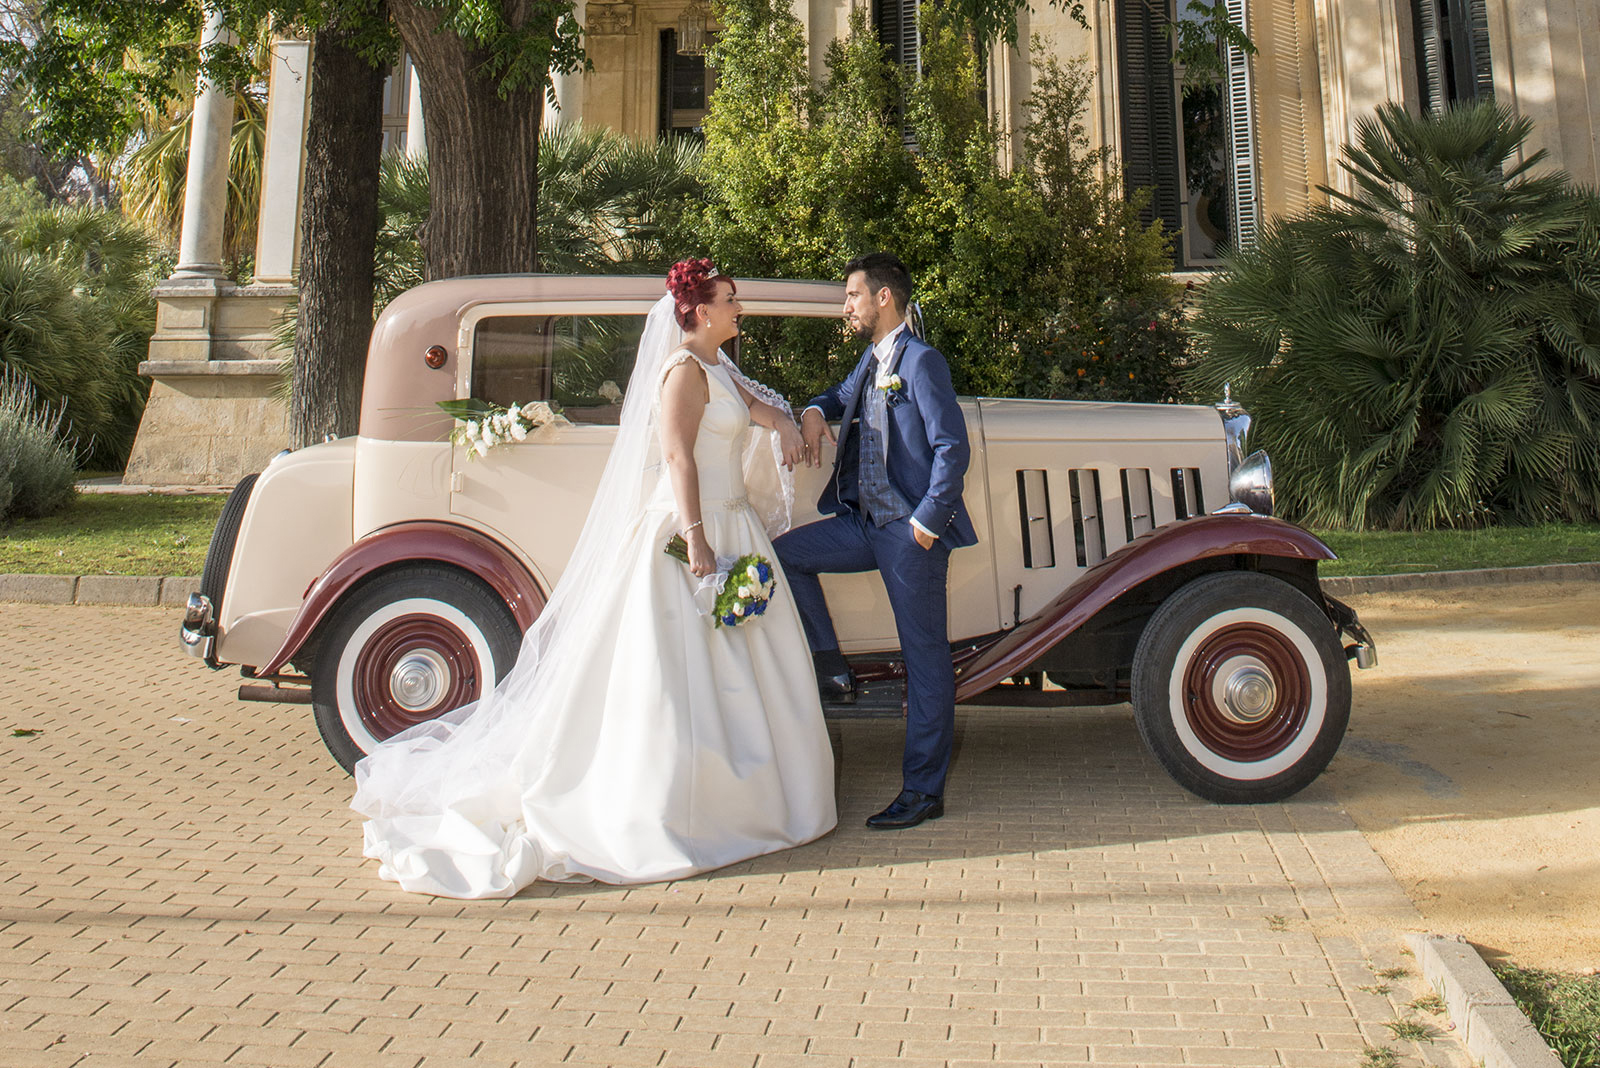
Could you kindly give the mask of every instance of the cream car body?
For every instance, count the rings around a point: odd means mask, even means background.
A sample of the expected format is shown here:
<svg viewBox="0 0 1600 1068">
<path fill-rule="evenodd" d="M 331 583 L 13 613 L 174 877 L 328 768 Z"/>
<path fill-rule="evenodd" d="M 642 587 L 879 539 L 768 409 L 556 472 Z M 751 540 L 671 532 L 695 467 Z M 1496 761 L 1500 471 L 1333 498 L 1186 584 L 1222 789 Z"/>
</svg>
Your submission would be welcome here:
<svg viewBox="0 0 1600 1068">
<path fill-rule="evenodd" d="M 281 455 L 230 499 L 209 553 L 202 594 L 186 616 L 183 643 L 213 666 L 239 664 L 248 678 L 242 697 L 312 702 L 328 745 L 346 766 L 384 736 L 472 697 L 510 665 L 518 637 L 562 575 L 615 434 L 613 393 L 591 381 L 615 364 L 614 382 L 625 385 L 628 350 L 660 288 L 659 278 L 506 276 L 430 282 L 396 299 L 378 319 L 369 351 L 359 435 Z M 1135 689 L 1133 653 L 1171 593 L 1208 574 L 1253 572 L 1279 582 L 1319 611 L 1343 669 L 1342 630 L 1365 661 L 1372 646 L 1349 611 L 1319 595 L 1315 561 L 1333 556 L 1310 535 L 1230 501 L 1229 485 L 1260 478 L 1264 464 L 1241 465 L 1243 415 L 1235 408 L 972 398 L 962 400 L 973 451 L 964 491 L 979 542 L 951 556 L 950 631 L 965 701 L 1079 704 L 1121 700 Z M 1273 742 L 1270 753 L 1228 749 L 1231 739 L 1261 730 L 1250 693 L 1284 690 L 1271 672 L 1323 675 L 1291 641 L 1280 665 L 1273 650 L 1246 651 L 1216 688 L 1222 749 L 1251 759 L 1207 764 L 1206 725 L 1169 708 L 1174 734 L 1201 774 L 1226 766 L 1219 800 L 1252 800 L 1303 785 L 1305 764 L 1252 777 L 1248 765 L 1268 766 L 1296 747 Z M 896 638 L 882 583 L 871 573 L 824 579 L 843 647 L 877 695 L 868 710 L 898 711 Z M 436 403 L 471 396 L 502 402 L 568 398 L 568 422 L 476 458 L 447 439 L 452 424 Z M 741 281 L 745 321 L 821 330 L 835 343 L 843 287 L 827 282 Z M 795 525 L 813 520 L 827 466 L 797 471 Z M 1209 784 L 1173 771 L 1187 785 L 1204 793 Z"/>
</svg>

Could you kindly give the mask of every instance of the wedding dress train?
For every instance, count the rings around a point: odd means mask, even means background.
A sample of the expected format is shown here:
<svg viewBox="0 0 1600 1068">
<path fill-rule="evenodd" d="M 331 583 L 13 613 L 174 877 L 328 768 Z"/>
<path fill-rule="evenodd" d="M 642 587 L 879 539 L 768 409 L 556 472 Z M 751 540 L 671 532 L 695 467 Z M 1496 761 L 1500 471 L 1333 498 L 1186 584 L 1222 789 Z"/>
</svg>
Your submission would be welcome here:
<svg viewBox="0 0 1600 1068">
<path fill-rule="evenodd" d="M 364 853 L 380 861 L 380 875 L 412 891 L 463 898 L 508 897 L 536 879 L 633 883 L 677 878 L 805 843 L 835 825 L 833 762 L 806 641 L 786 581 L 778 571 L 776 592 L 766 614 L 733 627 L 714 628 L 693 601 L 698 580 L 662 547 L 681 524 L 664 463 L 639 490 L 640 506 L 619 539 L 619 548 L 592 589 L 569 590 L 569 617 L 588 614 L 581 640 L 559 642 L 547 651 L 535 684 L 502 684 L 489 701 L 492 715 L 455 714 L 390 740 L 359 764 L 354 808 L 366 814 Z M 720 558 L 757 552 L 776 562 L 768 535 L 748 501 L 740 458 L 750 414 L 725 363 L 704 366 L 710 395 L 694 447 L 707 540 Z M 661 369 L 693 355 L 680 349 L 661 362 Z"/>
</svg>

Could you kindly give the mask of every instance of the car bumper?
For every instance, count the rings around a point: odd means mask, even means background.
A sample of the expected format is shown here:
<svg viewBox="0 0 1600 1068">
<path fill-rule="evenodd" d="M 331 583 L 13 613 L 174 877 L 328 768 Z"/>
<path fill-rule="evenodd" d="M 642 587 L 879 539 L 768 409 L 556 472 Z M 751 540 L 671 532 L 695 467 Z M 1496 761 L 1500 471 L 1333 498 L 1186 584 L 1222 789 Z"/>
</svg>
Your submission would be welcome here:
<svg viewBox="0 0 1600 1068">
<path fill-rule="evenodd" d="M 210 599 L 201 593 L 194 593 L 189 596 L 180 630 L 180 640 L 185 652 L 192 656 L 210 659 L 215 641 L 215 620 Z"/>
</svg>

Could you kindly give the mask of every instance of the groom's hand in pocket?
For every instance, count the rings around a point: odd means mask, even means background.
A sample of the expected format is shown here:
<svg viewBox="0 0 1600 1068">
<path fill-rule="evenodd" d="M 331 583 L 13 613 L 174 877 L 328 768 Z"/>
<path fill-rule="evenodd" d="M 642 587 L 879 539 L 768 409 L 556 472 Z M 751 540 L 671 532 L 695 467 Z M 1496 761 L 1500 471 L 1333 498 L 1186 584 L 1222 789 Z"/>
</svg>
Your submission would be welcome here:
<svg viewBox="0 0 1600 1068">
<path fill-rule="evenodd" d="M 918 545 L 924 550 L 931 550 L 934 545 L 936 540 L 934 536 L 925 532 L 919 527 L 915 523 L 911 523 L 913 535 Z"/>
<path fill-rule="evenodd" d="M 802 413 L 801 432 L 803 442 L 805 463 L 811 467 L 820 467 L 822 463 L 821 452 L 821 445 L 824 438 L 831 444 L 836 444 L 836 438 L 819 408 L 809 407 Z"/>
</svg>

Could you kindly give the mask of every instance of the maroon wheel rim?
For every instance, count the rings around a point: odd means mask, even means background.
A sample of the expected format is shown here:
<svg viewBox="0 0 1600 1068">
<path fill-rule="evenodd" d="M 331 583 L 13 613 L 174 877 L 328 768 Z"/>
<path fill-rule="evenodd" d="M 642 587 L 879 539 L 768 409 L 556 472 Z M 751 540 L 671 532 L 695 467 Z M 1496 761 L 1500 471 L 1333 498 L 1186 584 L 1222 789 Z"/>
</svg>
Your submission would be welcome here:
<svg viewBox="0 0 1600 1068">
<path fill-rule="evenodd" d="M 1183 665 L 1184 715 L 1201 745 L 1223 757 L 1240 762 L 1257 762 L 1275 756 L 1292 743 L 1306 723 L 1310 709 L 1311 685 L 1310 672 L 1299 650 L 1282 633 L 1260 623 L 1248 622 L 1228 625 L 1208 636 Z M 1220 679 L 1218 673 L 1245 662 L 1253 661 L 1272 679 L 1273 697 L 1258 717 L 1245 722 L 1218 702 L 1219 681 L 1225 688 L 1227 679 Z"/>
<path fill-rule="evenodd" d="M 352 687 L 358 716 L 373 738 L 385 739 L 417 723 L 424 722 L 480 697 L 480 663 L 470 640 L 460 629 L 436 616 L 414 613 L 390 620 L 373 633 L 357 654 Z M 398 701 L 391 686 L 397 666 L 419 654 L 444 665 L 446 678 L 434 697 L 422 708 L 410 708 Z"/>
</svg>

